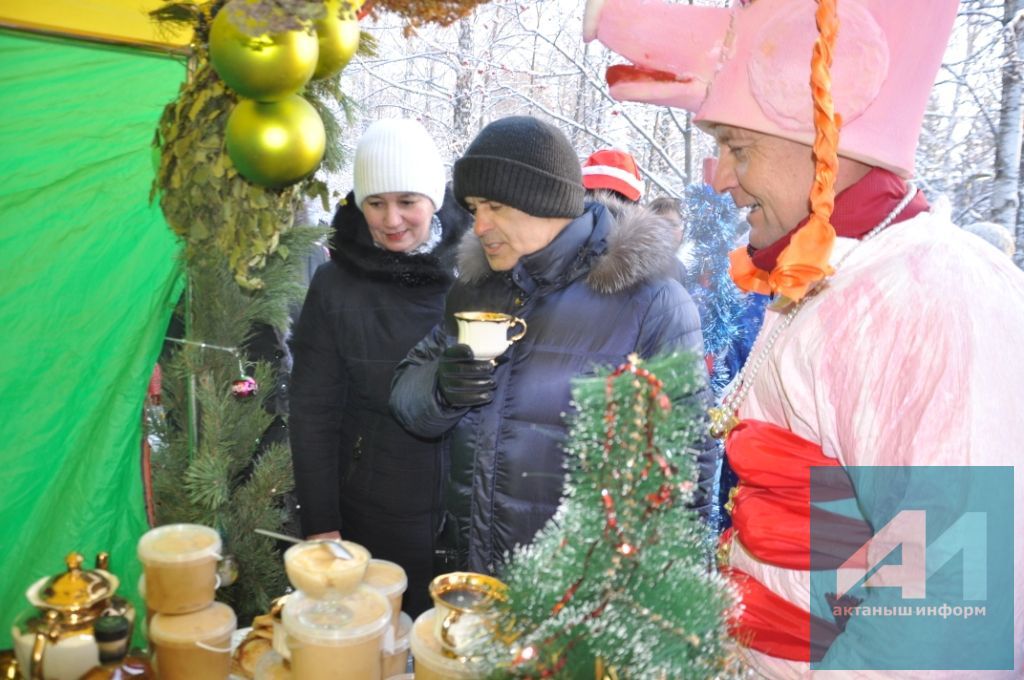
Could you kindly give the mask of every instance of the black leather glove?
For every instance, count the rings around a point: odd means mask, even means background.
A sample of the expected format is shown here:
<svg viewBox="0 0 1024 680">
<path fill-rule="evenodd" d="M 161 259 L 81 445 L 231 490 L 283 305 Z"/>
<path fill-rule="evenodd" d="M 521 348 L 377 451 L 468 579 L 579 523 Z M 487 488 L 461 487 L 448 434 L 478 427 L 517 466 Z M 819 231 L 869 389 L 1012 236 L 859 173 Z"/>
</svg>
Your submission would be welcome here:
<svg viewBox="0 0 1024 680">
<path fill-rule="evenodd" d="M 447 348 L 439 358 L 438 379 L 438 390 L 443 400 L 452 407 L 461 408 L 483 405 L 493 400 L 496 384 L 494 378 L 495 363 L 488 360 L 476 360 L 471 348 L 465 344 L 457 344 Z"/>
</svg>

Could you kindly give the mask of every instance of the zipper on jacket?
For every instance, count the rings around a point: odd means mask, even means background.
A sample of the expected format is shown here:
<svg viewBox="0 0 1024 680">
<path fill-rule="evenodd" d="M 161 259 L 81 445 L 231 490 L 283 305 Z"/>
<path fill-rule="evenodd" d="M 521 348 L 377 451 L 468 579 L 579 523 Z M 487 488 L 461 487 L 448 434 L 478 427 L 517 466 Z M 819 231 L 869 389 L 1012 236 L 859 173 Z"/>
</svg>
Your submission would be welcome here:
<svg viewBox="0 0 1024 680">
<path fill-rule="evenodd" d="M 358 463 L 362 456 L 362 443 L 363 439 L 362 435 L 358 435 L 353 447 L 351 460 L 346 477 L 346 481 L 350 481 L 358 467 Z"/>
</svg>

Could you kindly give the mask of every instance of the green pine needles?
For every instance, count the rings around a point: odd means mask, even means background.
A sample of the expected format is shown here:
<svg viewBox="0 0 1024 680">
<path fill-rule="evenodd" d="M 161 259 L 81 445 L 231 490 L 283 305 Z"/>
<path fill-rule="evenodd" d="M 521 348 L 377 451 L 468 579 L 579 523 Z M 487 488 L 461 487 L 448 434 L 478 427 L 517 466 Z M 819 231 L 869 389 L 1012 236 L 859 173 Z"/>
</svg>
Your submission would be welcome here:
<svg viewBox="0 0 1024 680">
<path fill-rule="evenodd" d="M 570 464 L 562 507 L 531 544 L 515 551 L 503 577 L 509 588 L 498 624 L 498 637 L 508 642 L 508 648 L 487 650 L 486 666 L 496 669 L 490 677 L 630 678 L 683 680 L 728 677 L 725 614 L 734 603 L 723 580 L 710 568 L 704 528 L 695 512 L 685 507 L 694 489 L 691 460 L 704 428 L 703 414 L 695 403 L 679 399 L 703 387 L 694 355 L 675 354 L 642 364 L 631 362 L 615 372 L 580 380 L 574 385 L 575 415 L 567 448 Z"/>
<path fill-rule="evenodd" d="M 272 256 L 261 273 L 267 285 L 257 292 L 240 288 L 227 265 L 201 266 L 210 259 L 186 262 L 189 279 L 184 344 L 175 343 L 163 365 L 162 417 L 150 418 L 148 426 L 153 446 L 152 469 L 157 524 L 188 522 L 210 526 L 221 532 L 225 552 L 237 567 L 238 577 L 233 585 L 218 590 L 218 598 L 233 606 L 241 622 L 267 610 L 271 600 L 285 592 L 287 585 L 280 554 L 276 551 L 273 540 L 254 534 L 255 527 L 279 531 L 288 518 L 282 498 L 293 486 L 290 452 L 284 437 L 267 434 L 284 432 L 272 411 L 278 411 L 275 368 L 266 360 L 256 360 L 243 349 L 256 329 L 286 328 L 289 307 L 301 300 L 300 269 L 307 265 L 303 256 L 324 233 L 321 228 L 295 227 L 282 237 L 290 256 Z M 260 385 L 257 394 L 246 399 L 233 396 L 232 383 L 240 378 L 241 368 Z M 239 356 L 220 348 L 200 347 L 199 343 L 225 348 L 239 348 Z"/>
</svg>

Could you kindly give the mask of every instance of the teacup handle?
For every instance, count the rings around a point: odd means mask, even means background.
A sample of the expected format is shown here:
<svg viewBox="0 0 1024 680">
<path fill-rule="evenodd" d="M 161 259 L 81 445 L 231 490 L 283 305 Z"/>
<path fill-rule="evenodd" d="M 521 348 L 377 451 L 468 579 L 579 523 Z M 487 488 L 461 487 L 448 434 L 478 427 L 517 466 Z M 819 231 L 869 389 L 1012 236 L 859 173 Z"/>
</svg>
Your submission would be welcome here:
<svg viewBox="0 0 1024 680">
<path fill-rule="evenodd" d="M 61 635 L 58 623 L 59 614 L 53 610 L 48 610 L 45 615 L 46 628 L 36 632 L 30 657 L 29 677 L 33 680 L 44 680 L 44 653 L 48 643 L 57 641 Z"/>
<path fill-rule="evenodd" d="M 518 317 L 514 317 L 509 327 L 510 332 L 517 324 L 522 324 L 522 330 L 516 333 L 509 338 L 509 342 L 513 343 L 522 339 L 525 335 L 527 331 L 527 323 L 522 319 Z"/>
<path fill-rule="evenodd" d="M 450 610 L 445 614 L 440 627 L 440 635 L 441 641 L 446 648 L 453 649 L 457 647 L 456 643 L 451 637 L 451 629 L 458 621 L 462 613 L 458 610 Z"/>
<path fill-rule="evenodd" d="M 472 649 L 489 636 L 491 632 L 486 624 L 482 625 L 478 631 L 465 639 L 455 638 L 453 629 L 459 622 L 463 612 L 459 610 L 452 609 L 446 613 L 441 623 L 439 635 L 442 648 L 457 655 L 462 656 Z"/>
<path fill-rule="evenodd" d="M 43 656 L 48 640 L 46 633 L 42 631 L 38 631 L 35 636 L 31 652 L 30 659 L 29 677 L 33 680 L 41 680 L 44 678 L 43 671 Z"/>
</svg>

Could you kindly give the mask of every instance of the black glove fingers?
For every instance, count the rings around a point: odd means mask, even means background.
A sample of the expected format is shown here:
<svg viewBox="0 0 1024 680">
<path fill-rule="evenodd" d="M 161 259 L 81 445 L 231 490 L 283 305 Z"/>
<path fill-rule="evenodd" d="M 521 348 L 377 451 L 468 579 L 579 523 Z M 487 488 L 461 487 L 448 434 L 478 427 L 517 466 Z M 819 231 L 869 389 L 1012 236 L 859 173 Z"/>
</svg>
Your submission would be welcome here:
<svg viewBox="0 0 1024 680">
<path fill-rule="evenodd" d="M 482 405 L 492 401 L 496 387 L 494 379 L 495 362 L 475 359 L 472 351 L 466 344 L 458 344 L 447 347 L 439 358 L 437 384 L 441 396 L 449 405 L 460 408 Z"/>
</svg>

